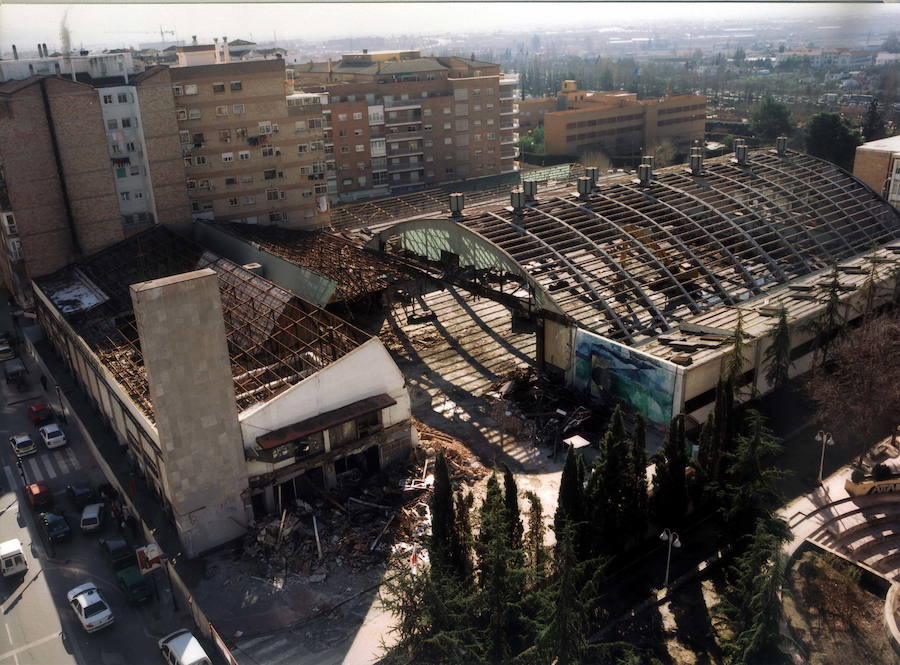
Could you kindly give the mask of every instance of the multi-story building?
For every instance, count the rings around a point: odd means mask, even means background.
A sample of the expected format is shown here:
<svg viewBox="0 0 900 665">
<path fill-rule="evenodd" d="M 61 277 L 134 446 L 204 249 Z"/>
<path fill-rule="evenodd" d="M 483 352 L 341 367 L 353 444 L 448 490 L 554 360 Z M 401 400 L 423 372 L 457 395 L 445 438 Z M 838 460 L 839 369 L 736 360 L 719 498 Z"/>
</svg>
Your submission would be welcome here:
<svg viewBox="0 0 900 665">
<path fill-rule="evenodd" d="M 328 224 L 322 108 L 317 98 L 286 94 L 284 61 L 280 59 L 228 63 L 227 48 L 217 45 L 189 47 L 192 57 L 212 59 L 213 64 L 178 67 L 170 69 L 187 187 L 194 218 L 253 223 L 277 223 L 290 226 L 322 226 Z"/>
<path fill-rule="evenodd" d="M 83 50 L 73 53 L 49 55 L 46 44 L 37 44 L 37 57 L 20 59 L 17 47 L 12 45 L 13 59 L 0 60 L 0 80 L 18 80 L 37 75 L 79 77 L 85 76 L 95 79 L 119 76 L 125 78 L 140 71 L 142 67 L 135 63 L 131 53 L 123 51 L 112 53 L 92 53 Z"/>
<path fill-rule="evenodd" d="M 638 100 L 636 94 L 625 92 L 599 92 L 578 90 L 575 81 L 564 81 L 562 90 L 554 97 L 527 100 L 519 103 L 520 112 L 526 120 L 529 128 L 544 126 L 545 153 L 552 155 L 578 155 L 599 150 L 610 156 L 619 156 L 651 151 L 668 140 L 678 148 L 687 148 L 694 139 L 702 139 L 704 135 L 706 99 L 701 95 L 682 95 L 650 100 Z"/>
<path fill-rule="evenodd" d="M 856 148 L 853 170 L 853 174 L 900 211 L 900 135 L 868 142 Z"/>
<path fill-rule="evenodd" d="M 364 52 L 344 55 L 339 62 L 313 63 L 293 66 L 294 87 L 305 92 L 325 94 L 325 144 L 328 157 L 329 191 L 343 201 L 410 190 L 444 182 L 495 175 L 516 170 L 518 109 L 515 99 L 516 76 L 501 74 L 498 64 L 456 57 L 421 57 L 418 51 Z"/>
</svg>

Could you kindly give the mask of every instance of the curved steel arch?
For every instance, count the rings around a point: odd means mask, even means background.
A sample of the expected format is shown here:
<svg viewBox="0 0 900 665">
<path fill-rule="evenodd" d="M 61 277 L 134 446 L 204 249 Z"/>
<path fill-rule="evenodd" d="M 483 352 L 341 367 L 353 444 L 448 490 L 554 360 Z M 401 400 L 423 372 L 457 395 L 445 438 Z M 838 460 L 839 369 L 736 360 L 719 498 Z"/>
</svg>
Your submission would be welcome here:
<svg viewBox="0 0 900 665">
<path fill-rule="evenodd" d="M 526 233 L 549 251 L 556 257 L 558 261 L 566 266 L 577 281 L 594 296 L 596 300 L 619 327 L 621 331 L 629 341 L 633 341 L 633 336 L 618 314 L 611 308 L 607 302 L 583 277 L 580 270 L 568 259 L 557 250 L 549 243 L 532 232 L 526 229 Z M 509 221 L 492 212 L 488 211 L 487 214 L 496 220 L 506 225 L 510 225 Z"/>
<path fill-rule="evenodd" d="M 712 187 L 709 183 L 702 179 L 698 179 L 699 181 L 690 180 L 687 175 L 675 173 L 667 173 L 665 176 L 670 177 L 674 176 L 682 179 L 686 179 L 702 188 L 709 189 L 731 201 L 736 205 L 747 211 L 763 225 L 766 229 L 770 229 L 781 242 L 788 252 L 793 253 L 803 266 L 808 269 L 810 268 L 802 256 L 788 239 L 782 235 L 778 229 L 770 226 L 763 217 L 747 204 L 743 203 L 733 196 L 721 189 Z M 782 280 L 788 279 L 782 271 L 778 276 Z M 728 178 L 724 178 L 732 182 L 734 181 Z"/>
<path fill-rule="evenodd" d="M 536 295 L 540 294 L 541 298 L 539 305 L 560 315 L 567 316 L 553 297 L 538 281 L 533 278 L 515 258 L 503 249 L 470 227 L 445 219 L 415 219 L 399 222 L 391 226 L 382 228 L 366 245 L 383 252 L 386 238 L 391 235 L 401 235 L 407 231 L 423 230 L 428 231 L 447 231 L 451 229 L 468 236 L 484 250 L 502 260 L 496 266 L 517 274 L 524 279 L 533 288 Z M 446 250 L 460 249 L 447 243 Z"/>
</svg>

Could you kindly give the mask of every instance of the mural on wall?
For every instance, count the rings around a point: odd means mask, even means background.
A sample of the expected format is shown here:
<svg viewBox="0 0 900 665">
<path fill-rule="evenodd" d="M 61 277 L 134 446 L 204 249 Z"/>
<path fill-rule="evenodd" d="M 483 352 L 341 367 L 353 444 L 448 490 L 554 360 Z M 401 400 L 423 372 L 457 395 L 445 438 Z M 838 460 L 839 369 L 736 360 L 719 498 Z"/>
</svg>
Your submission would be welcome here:
<svg viewBox="0 0 900 665">
<path fill-rule="evenodd" d="M 675 397 L 678 377 L 676 366 L 581 329 L 576 329 L 573 383 L 576 389 L 590 393 L 591 399 L 604 401 L 616 399 L 628 404 L 659 429 L 667 427 L 676 410 Z"/>
</svg>

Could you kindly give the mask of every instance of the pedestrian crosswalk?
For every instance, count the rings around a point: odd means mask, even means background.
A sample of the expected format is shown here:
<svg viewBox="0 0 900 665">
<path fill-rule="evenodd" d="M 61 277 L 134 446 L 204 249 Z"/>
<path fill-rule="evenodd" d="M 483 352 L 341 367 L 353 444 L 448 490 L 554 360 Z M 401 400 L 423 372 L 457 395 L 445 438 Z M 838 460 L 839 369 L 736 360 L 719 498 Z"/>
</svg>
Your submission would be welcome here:
<svg viewBox="0 0 900 665">
<path fill-rule="evenodd" d="M 44 452 L 37 455 L 33 455 L 22 459 L 23 469 L 27 482 L 47 481 L 59 477 L 66 476 L 73 472 L 82 469 L 81 465 L 74 452 L 70 447 Z M 14 477 L 16 471 L 15 467 L 5 466 L 6 478 Z"/>
</svg>

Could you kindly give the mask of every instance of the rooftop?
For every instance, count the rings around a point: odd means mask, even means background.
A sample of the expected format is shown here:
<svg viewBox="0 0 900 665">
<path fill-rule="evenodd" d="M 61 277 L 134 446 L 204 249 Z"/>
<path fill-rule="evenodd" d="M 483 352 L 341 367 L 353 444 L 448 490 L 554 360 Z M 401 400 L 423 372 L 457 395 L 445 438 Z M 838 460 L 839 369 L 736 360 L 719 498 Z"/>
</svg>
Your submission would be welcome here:
<svg viewBox="0 0 900 665">
<path fill-rule="evenodd" d="M 156 226 L 50 275 L 36 280 L 37 285 L 129 394 L 136 404 L 153 421 L 153 411 L 129 289 L 129 285 L 205 268 L 217 272 L 238 411 L 242 411 L 257 403 L 268 400 L 361 345 L 369 336 L 339 318 L 161 226 Z"/>
<path fill-rule="evenodd" d="M 895 136 L 868 142 L 858 147 L 862 149 L 889 152 L 900 152 L 900 135 Z"/>
</svg>

